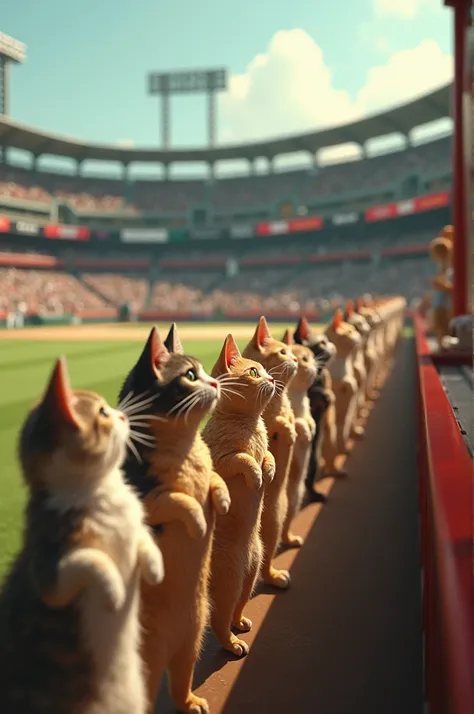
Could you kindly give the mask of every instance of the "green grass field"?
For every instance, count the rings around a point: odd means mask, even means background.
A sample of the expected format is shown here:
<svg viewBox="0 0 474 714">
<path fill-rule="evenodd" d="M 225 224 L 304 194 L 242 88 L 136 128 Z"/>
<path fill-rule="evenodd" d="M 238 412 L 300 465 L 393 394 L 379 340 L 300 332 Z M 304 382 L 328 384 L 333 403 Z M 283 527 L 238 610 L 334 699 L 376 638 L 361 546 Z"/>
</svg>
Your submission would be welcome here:
<svg viewBox="0 0 474 714">
<path fill-rule="evenodd" d="M 55 359 L 62 354 L 67 355 L 72 387 L 91 389 L 104 395 L 109 402 L 114 405 L 124 378 L 135 362 L 144 344 L 139 341 L 62 341 L 22 340 L 20 332 L 19 340 L 0 341 L 0 580 L 19 544 L 25 494 L 18 467 L 16 452 L 19 430 L 30 407 L 42 394 Z M 207 370 L 211 369 L 221 349 L 223 339 L 199 340 L 184 339 L 184 328 L 182 336 L 186 351 L 200 359 Z M 248 337 L 238 338 L 239 347 L 243 348 L 253 332 L 253 326 L 246 325 Z M 285 325 L 274 327 L 275 337 L 283 333 Z M 411 328 L 407 328 L 404 335 L 411 336 Z M 206 325 L 202 324 L 202 331 L 205 336 Z M 223 336 L 229 327 L 224 326 Z"/>
<path fill-rule="evenodd" d="M 0 341 L 0 579 L 19 545 L 25 493 L 19 472 L 16 451 L 19 431 L 30 406 L 41 396 L 55 359 L 62 354 L 67 357 L 72 387 L 91 389 L 104 395 L 113 406 L 125 377 L 135 362 L 143 346 L 141 341 L 120 342 L 107 340 L 102 342 L 84 341 L 22 341 L 20 332 L 18 340 Z M 222 339 L 200 341 L 184 339 L 184 328 L 181 334 L 187 352 L 199 358 L 208 371 L 213 366 L 222 346 Z M 283 332 L 285 326 L 279 326 L 274 328 L 276 336 Z M 255 327 L 246 325 L 249 338 Z M 239 344 L 242 349 L 248 340 L 239 338 Z M 168 326 L 164 326 L 160 334 L 166 334 Z M 204 336 L 207 325 L 203 324 L 202 328 Z M 137 325 L 130 325 L 130 329 L 136 329 Z M 229 326 L 222 331 L 225 336 Z M 200 327 L 193 323 L 192 328 Z"/>
</svg>

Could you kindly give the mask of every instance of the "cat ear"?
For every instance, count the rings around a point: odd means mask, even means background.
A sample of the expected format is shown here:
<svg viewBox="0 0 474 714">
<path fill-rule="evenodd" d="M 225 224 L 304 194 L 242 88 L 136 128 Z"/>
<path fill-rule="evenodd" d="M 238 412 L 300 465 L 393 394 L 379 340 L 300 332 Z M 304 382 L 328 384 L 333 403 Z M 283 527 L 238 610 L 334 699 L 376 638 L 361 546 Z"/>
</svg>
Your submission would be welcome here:
<svg viewBox="0 0 474 714">
<path fill-rule="evenodd" d="M 169 353 L 162 341 L 159 335 L 157 328 L 153 327 L 137 363 L 137 367 L 139 371 L 147 372 L 151 371 L 154 375 L 161 364 L 169 357 Z"/>
<path fill-rule="evenodd" d="M 70 387 L 66 360 L 65 357 L 60 357 L 57 361 L 52 372 L 45 394 L 42 401 L 42 405 L 56 414 L 64 421 L 73 426 L 78 426 L 78 419 L 73 408 L 74 396 Z"/>
<path fill-rule="evenodd" d="M 253 342 L 257 349 L 261 349 L 271 337 L 266 319 L 263 315 L 259 321 L 253 338 Z"/>
<path fill-rule="evenodd" d="M 343 321 L 343 317 L 341 309 L 337 309 L 334 315 L 332 325 L 333 323 L 333 328 L 336 329 L 341 325 Z"/>
<path fill-rule="evenodd" d="M 362 298 L 358 298 L 356 302 L 356 308 L 359 313 L 361 309 L 363 306 L 364 308 L 364 302 Z"/>
<path fill-rule="evenodd" d="M 346 305 L 346 309 L 345 313 L 347 317 L 350 317 L 354 312 L 354 305 L 352 301 L 353 300 L 349 300 Z"/>
<path fill-rule="evenodd" d="M 293 345 L 294 344 L 292 335 L 290 330 L 288 329 L 287 329 L 284 334 L 282 341 L 284 343 L 289 346 Z"/>
<path fill-rule="evenodd" d="M 229 371 L 231 366 L 235 363 L 235 361 L 241 357 L 241 354 L 232 335 L 228 334 L 225 340 L 219 356 L 211 374 L 213 377 L 217 377 Z"/>
<path fill-rule="evenodd" d="M 237 345 L 232 335 L 230 333 L 226 338 L 223 349 L 224 351 L 224 358 L 227 369 L 228 368 L 236 363 L 237 359 L 241 358 L 241 354 Z"/>
<path fill-rule="evenodd" d="M 178 333 L 176 323 L 172 323 L 170 329 L 166 338 L 165 337 L 164 345 L 170 353 L 176 353 L 182 355 L 184 354 L 184 350 L 180 339 Z"/>
<path fill-rule="evenodd" d="M 296 332 L 301 341 L 304 342 L 308 339 L 310 330 L 308 321 L 305 317 L 301 317 L 298 323 Z"/>
</svg>

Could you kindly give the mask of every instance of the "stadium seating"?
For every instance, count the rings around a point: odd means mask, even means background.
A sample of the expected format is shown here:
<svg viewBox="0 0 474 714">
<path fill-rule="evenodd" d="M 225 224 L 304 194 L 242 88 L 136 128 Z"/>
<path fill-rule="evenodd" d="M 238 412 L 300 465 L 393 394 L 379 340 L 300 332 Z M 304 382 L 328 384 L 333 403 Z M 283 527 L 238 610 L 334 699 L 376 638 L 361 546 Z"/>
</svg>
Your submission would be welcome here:
<svg viewBox="0 0 474 714">
<path fill-rule="evenodd" d="M 158 212 L 183 215 L 188 210 L 198 205 L 209 204 L 218 215 L 243 209 L 250 210 L 260 207 L 273 208 L 281 201 L 290 200 L 295 205 L 311 205 L 322 198 L 357 190 L 379 191 L 383 187 L 390 188 L 412 175 L 420 178 L 419 191 L 425 190 L 428 180 L 437 175 L 450 174 L 450 138 L 444 138 L 439 140 L 405 150 L 352 162 L 335 164 L 320 168 L 315 172 L 303 169 L 270 174 L 220 179 L 209 183 L 201 179 L 189 180 L 141 180 L 128 183 L 119 180 L 55 174 L 44 171 L 33 171 L 8 165 L 0 165 L 0 197 L 12 199 L 18 202 L 32 202 L 48 205 L 55 198 L 67 201 L 79 214 L 110 213 Z"/>
</svg>

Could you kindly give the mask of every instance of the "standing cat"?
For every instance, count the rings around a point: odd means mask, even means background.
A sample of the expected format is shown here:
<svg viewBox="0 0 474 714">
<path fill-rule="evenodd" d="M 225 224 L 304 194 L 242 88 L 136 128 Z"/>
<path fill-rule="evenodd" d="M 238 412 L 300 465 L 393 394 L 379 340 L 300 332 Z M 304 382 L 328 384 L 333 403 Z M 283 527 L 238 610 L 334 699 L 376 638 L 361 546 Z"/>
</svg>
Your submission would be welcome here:
<svg viewBox="0 0 474 714">
<path fill-rule="evenodd" d="M 353 368 L 358 387 L 357 398 L 357 408 L 356 419 L 354 423 L 353 430 L 354 435 L 359 436 L 363 436 L 365 430 L 362 425 L 357 423 L 357 419 L 367 416 L 366 403 L 366 393 L 367 373 L 365 361 L 365 349 L 369 334 L 371 329 L 365 317 L 355 311 L 352 301 L 348 301 L 344 315 L 344 321 L 355 327 L 361 336 L 361 344 L 354 350 Z"/>
<path fill-rule="evenodd" d="M 141 424 L 146 431 L 142 438 L 144 447 L 139 454 L 142 463 L 132 468 L 126 461 L 125 473 L 144 499 L 149 522 L 153 527 L 164 559 L 166 579 L 160 588 L 142 587 L 143 659 L 147 669 L 149 703 L 151 712 L 163 674 L 167 669 L 171 696 L 180 711 L 202 714 L 208 711 L 207 701 L 194 695 L 191 690 L 195 663 L 200 652 L 203 633 L 208 621 L 209 609 L 208 586 L 212 538 L 216 512 L 223 515 L 229 510 L 230 500 L 226 484 L 213 470 L 210 453 L 199 432 L 200 421 L 212 412 L 218 402 L 220 391 L 218 382 L 206 374 L 201 364 L 193 357 L 176 353 L 169 354 L 154 327 L 140 358 L 128 376 L 122 389 L 121 396 L 136 394 L 141 400 L 135 406 L 143 412 Z"/>
<path fill-rule="evenodd" d="M 262 567 L 262 577 L 267 584 L 280 588 L 287 588 L 290 584 L 290 576 L 287 570 L 278 570 L 273 567 L 272 561 L 279 546 L 287 509 L 287 482 L 296 434 L 293 414 L 286 389 L 297 370 L 297 361 L 290 348 L 283 343 L 272 338 L 265 318 L 261 317 L 253 337 L 243 352 L 244 357 L 260 362 L 269 374 L 275 378 L 276 392 L 266 408 L 263 415 L 268 434 L 271 451 L 275 457 L 276 471 L 273 481 L 265 486 L 264 505 L 261 522 L 261 529 L 264 552 Z"/>
<path fill-rule="evenodd" d="M 378 395 L 376 385 L 378 365 L 382 357 L 381 332 L 381 321 L 379 316 L 373 308 L 366 307 L 362 299 L 356 300 L 356 307 L 357 313 L 363 316 L 366 320 L 370 328 L 370 331 L 366 342 L 364 355 L 365 359 L 367 379 L 366 380 L 366 400 L 374 400 Z"/>
<path fill-rule="evenodd" d="M 310 452 L 310 456 L 305 484 L 311 501 L 324 502 L 327 498 L 313 487 L 320 471 L 327 475 L 336 472 L 335 460 L 337 455 L 337 436 L 335 410 L 335 400 L 329 366 L 336 354 L 336 348 L 324 332 L 317 332 L 311 329 L 306 319 L 302 317 L 299 321 L 293 337 L 296 343 L 308 346 L 317 360 L 319 367 L 318 373 L 315 380 L 308 391 L 311 413 L 316 425 L 316 431 Z"/>
<path fill-rule="evenodd" d="M 274 456 L 268 451 L 268 435 L 261 415 L 275 391 L 274 380 L 259 363 L 243 358 L 232 336 L 228 335 L 212 373 L 221 385 L 223 396 L 203 431 L 203 437 L 209 446 L 215 467 L 227 483 L 231 498 L 229 514 L 217 518 L 211 565 L 212 628 L 223 647 L 240 657 L 248 653 L 248 644 L 231 633 L 231 626 L 239 632 L 249 632 L 253 623 L 242 614 L 253 591 L 260 569 L 263 550 L 259 531 L 263 500 L 262 482 L 266 485 L 273 480 L 275 472 Z"/>
<path fill-rule="evenodd" d="M 139 605 L 139 577 L 143 577 L 152 586 L 162 581 L 164 561 L 144 523 L 144 515 L 140 502 L 130 487 L 125 484 L 120 470 L 129 437 L 129 426 L 123 413 L 110 408 L 103 398 L 93 392 L 70 390 L 65 361 L 61 358 L 56 364 L 44 397 L 31 411 L 21 432 L 19 450 L 24 479 L 29 490 L 22 547 L 3 585 L 0 596 L 0 711 L 4 714 L 146 714 L 147 701 L 140 654 Z"/>
<path fill-rule="evenodd" d="M 337 355 L 331 364 L 330 369 L 332 380 L 332 385 L 335 396 L 337 439 L 337 454 L 346 454 L 348 441 L 352 429 L 357 407 L 357 382 L 354 375 L 353 364 L 353 356 L 355 349 L 361 344 L 361 338 L 355 327 L 343 321 L 342 310 L 337 310 L 332 321 L 326 329 L 326 333 L 331 342 L 336 346 Z"/>
<path fill-rule="evenodd" d="M 282 341 L 290 346 L 298 362 L 296 375 L 291 381 L 288 387 L 288 395 L 295 418 L 296 440 L 294 446 L 287 487 L 288 505 L 286 517 L 283 528 L 282 542 L 289 546 L 300 547 L 303 542 L 302 537 L 293 534 L 290 529 L 293 520 L 300 508 L 304 491 L 304 482 L 307 472 L 311 446 L 316 430 L 316 425 L 311 413 L 308 392 L 317 376 L 318 366 L 310 348 L 302 345 L 294 345 L 291 333 L 287 330 Z"/>
</svg>

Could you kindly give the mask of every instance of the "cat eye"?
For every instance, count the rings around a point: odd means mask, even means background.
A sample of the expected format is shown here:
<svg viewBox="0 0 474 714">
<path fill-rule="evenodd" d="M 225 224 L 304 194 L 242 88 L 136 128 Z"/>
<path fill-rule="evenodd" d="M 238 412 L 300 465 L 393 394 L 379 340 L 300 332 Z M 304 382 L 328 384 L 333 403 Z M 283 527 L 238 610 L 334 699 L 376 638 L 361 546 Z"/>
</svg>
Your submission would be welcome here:
<svg viewBox="0 0 474 714">
<path fill-rule="evenodd" d="M 281 355 L 286 355 L 287 353 L 285 349 L 281 349 L 280 352 Z"/>
<path fill-rule="evenodd" d="M 251 367 L 249 371 L 250 376 L 251 376 L 254 378 L 258 378 L 259 376 L 258 370 L 254 367 Z"/>
<path fill-rule="evenodd" d="M 105 407 L 102 406 L 99 411 L 99 415 L 106 418 L 110 416 L 109 412 L 108 411 Z"/>
<path fill-rule="evenodd" d="M 193 369 L 189 369 L 186 373 L 185 377 L 190 381 L 192 382 L 196 381 L 197 377 L 197 376 L 194 370 Z"/>
</svg>

